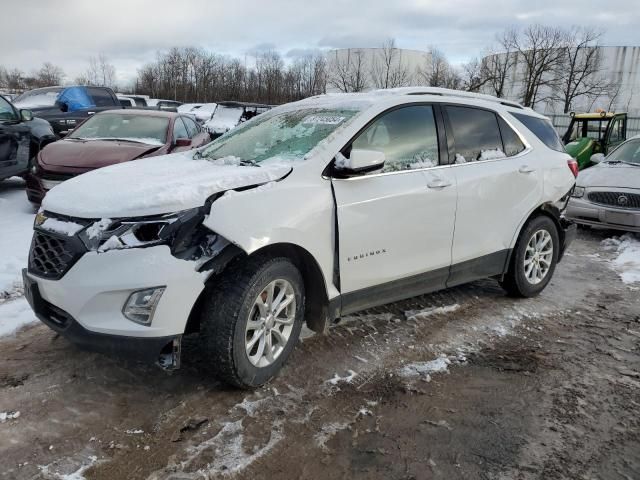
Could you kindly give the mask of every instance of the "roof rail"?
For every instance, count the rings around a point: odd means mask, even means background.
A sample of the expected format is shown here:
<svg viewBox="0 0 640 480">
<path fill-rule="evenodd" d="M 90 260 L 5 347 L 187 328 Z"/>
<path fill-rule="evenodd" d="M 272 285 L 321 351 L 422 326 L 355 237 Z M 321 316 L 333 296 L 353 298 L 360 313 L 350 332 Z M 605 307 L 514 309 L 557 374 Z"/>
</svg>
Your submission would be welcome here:
<svg viewBox="0 0 640 480">
<path fill-rule="evenodd" d="M 473 98 L 496 103 L 515 108 L 523 109 L 522 105 L 521 105 L 516 102 L 507 101 L 504 99 L 490 95 L 436 87 L 400 87 L 402 88 L 391 89 L 392 92 L 400 94 L 411 95 L 426 95 L 449 96 L 465 98 Z"/>
</svg>

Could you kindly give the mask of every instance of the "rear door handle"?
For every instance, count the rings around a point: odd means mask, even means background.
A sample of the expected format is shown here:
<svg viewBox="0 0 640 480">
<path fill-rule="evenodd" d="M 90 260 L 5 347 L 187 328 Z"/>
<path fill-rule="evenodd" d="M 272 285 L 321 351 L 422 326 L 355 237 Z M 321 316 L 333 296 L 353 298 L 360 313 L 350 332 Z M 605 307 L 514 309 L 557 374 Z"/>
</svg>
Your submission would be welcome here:
<svg viewBox="0 0 640 480">
<path fill-rule="evenodd" d="M 451 183 L 443 179 L 434 179 L 427 184 L 428 188 L 435 189 L 440 189 L 445 188 L 451 186 Z"/>
<path fill-rule="evenodd" d="M 92 115 L 96 113 L 93 111 L 88 111 L 87 113 L 88 115 Z"/>
<path fill-rule="evenodd" d="M 525 174 L 531 173 L 535 171 L 535 169 L 527 165 L 521 165 L 518 171 Z"/>
</svg>

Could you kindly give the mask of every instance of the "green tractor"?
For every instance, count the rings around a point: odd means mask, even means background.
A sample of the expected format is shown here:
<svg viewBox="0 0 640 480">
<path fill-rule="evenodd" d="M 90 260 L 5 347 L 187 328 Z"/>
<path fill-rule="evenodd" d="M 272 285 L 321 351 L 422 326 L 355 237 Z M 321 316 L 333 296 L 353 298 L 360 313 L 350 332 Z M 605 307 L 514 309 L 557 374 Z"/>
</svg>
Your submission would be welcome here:
<svg viewBox="0 0 640 480">
<path fill-rule="evenodd" d="M 571 121 L 567 131 L 563 137 L 567 152 L 577 160 L 580 170 L 592 166 L 591 155 L 601 153 L 605 155 L 626 139 L 627 127 L 627 113 L 598 112 L 594 113 L 571 114 Z"/>
</svg>

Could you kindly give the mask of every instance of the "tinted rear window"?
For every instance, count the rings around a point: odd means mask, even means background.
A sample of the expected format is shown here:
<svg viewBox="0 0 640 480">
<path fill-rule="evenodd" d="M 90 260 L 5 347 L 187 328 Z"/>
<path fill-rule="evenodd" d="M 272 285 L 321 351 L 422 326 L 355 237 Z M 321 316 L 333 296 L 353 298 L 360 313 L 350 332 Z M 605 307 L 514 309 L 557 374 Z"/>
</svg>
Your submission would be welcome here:
<svg viewBox="0 0 640 480">
<path fill-rule="evenodd" d="M 446 109 L 453 132 L 456 157 L 457 163 L 481 160 L 486 152 L 498 151 L 503 152 L 503 146 L 496 116 L 493 112 L 481 109 L 468 107 L 447 106 Z"/>
<path fill-rule="evenodd" d="M 558 151 L 563 152 L 565 151 L 564 146 L 557 132 L 551 123 L 551 122 L 545 119 L 534 117 L 524 114 L 511 112 L 512 115 L 522 123 L 547 146 L 552 149 Z"/>
</svg>

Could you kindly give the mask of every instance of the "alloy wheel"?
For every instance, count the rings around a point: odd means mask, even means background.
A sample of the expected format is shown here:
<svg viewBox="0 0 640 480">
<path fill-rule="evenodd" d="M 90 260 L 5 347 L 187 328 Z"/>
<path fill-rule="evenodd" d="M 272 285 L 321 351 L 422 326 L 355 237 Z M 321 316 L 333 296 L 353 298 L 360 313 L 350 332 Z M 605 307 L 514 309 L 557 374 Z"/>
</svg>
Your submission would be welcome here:
<svg viewBox="0 0 640 480">
<path fill-rule="evenodd" d="M 551 235 L 546 229 L 542 229 L 535 232 L 530 239 L 525 250 L 524 261 L 524 271 L 527 281 L 532 284 L 539 284 L 547 275 L 551 268 L 553 257 L 553 240 Z"/>
<path fill-rule="evenodd" d="M 245 348 L 248 359 L 254 366 L 262 368 L 270 365 L 278 358 L 285 348 L 291 335 L 295 321 L 296 309 L 295 293 L 291 283 L 283 279 L 276 279 L 268 284 L 256 298 L 250 312 L 245 331 Z"/>
</svg>

